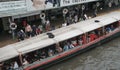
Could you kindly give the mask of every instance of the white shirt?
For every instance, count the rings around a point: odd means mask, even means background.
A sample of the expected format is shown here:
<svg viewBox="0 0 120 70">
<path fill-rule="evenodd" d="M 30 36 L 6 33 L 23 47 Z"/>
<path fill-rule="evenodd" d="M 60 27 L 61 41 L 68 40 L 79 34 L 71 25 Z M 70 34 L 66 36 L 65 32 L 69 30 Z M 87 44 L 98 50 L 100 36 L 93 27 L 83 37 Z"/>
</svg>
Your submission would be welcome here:
<svg viewBox="0 0 120 70">
<path fill-rule="evenodd" d="M 62 26 L 63 27 L 67 26 L 67 23 L 63 23 Z"/>
<path fill-rule="evenodd" d="M 14 67 L 12 68 L 16 69 L 20 67 L 18 65 L 16 61 L 14 64 Z"/>
</svg>

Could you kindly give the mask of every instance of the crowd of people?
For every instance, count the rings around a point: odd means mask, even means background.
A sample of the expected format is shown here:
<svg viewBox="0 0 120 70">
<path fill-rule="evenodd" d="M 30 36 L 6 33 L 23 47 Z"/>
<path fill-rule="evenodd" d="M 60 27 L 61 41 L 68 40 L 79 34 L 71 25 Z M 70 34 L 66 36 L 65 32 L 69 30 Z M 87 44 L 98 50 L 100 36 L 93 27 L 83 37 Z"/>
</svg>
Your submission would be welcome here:
<svg viewBox="0 0 120 70">
<path fill-rule="evenodd" d="M 93 41 L 102 36 L 105 34 L 107 34 L 111 32 L 116 29 L 119 25 L 116 24 L 116 23 L 112 23 L 114 24 L 111 24 L 107 26 L 105 26 L 104 31 L 106 32 L 103 32 L 103 28 L 99 28 L 95 30 L 88 32 L 87 35 L 85 34 L 80 35 L 70 39 L 54 44 L 41 49 L 36 50 L 32 52 L 25 54 L 24 54 L 20 57 L 22 57 L 22 59 L 20 62 L 19 57 L 17 57 L 13 59 L 10 60 L 12 61 L 1 62 L 0 64 L 0 68 L 2 67 L 3 69 L 1 70 L 20 70 L 20 67 L 26 65 L 31 64 L 35 62 L 41 61 L 46 58 L 54 56 L 66 51 L 67 51 L 76 47 L 81 47 L 83 45 Z M 29 26 L 31 25 L 27 25 L 29 29 L 29 27 L 31 28 L 27 31 L 31 31 L 32 27 Z M 22 30 L 21 32 L 23 32 Z"/>
<path fill-rule="evenodd" d="M 33 24 L 35 25 L 32 25 L 32 26 L 25 21 L 23 23 L 23 28 L 17 30 L 17 35 L 18 41 L 21 41 L 27 38 L 28 38 L 39 35 L 40 34 L 44 32 L 54 30 L 55 29 L 53 25 L 52 27 L 50 24 L 50 21 L 48 20 L 47 19 L 44 25 L 41 25 L 43 24 L 36 26 L 38 25 Z"/>
<path fill-rule="evenodd" d="M 104 34 L 102 28 L 98 28 L 100 29 L 97 29 L 93 31 L 89 32 L 87 36 L 85 35 L 84 34 L 73 38 L 56 44 L 49 46 L 45 48 L 34 51 L 33 52 L 22 55 L 22 61 L 19 60 L 19 57 L 17 57 L 11 60 L 12 61 L 2 62 L 0 64 L 0 68 L 3 68 L 1 69 L 0 70 L 21 70 L 19 69 L 23 64 L 23 66 L 26 65 L 33 63 L 37 61 L 41 61 L 43 59 L 54 56 L 55 55 L 57 55 L 65 51 L 67 51 L 78 46 L 81 46 L 85 44 L 95 40 L 96 39 L 100 37 Z M 17 30 L 16 34 L 17 34 L 18 41 L 21 41 L 27 38 L 33 37 L 45 32 L 53 30 L 55 30 L 55 26 L 52 26 L 50 20 L 48 19 L 42 19 L 42 24 L 38 25 L 38 26 L 34 24 L 32 25 L 29 24 L 25 21 L 23 21 L 23 28 L 22 28 L 18 30 Z M 71 10 L 70 10 L 65 14 L 63 14 L 64 19 L 64 23 L 60 25 L 62 26 L 60 27 L 64 27 L 69 25 L 72 24 L 76 23 L 80 21 L 89 19 L 92 17 L 88 17 L 87 14 L 78 7 L 76 7 Z M 105 27 L 105 34 L 107 34 L 114 30 L 116 27 L 114 25 L 110 25 Z M 93 16 L 94 17 L 97 15 Z"/>
<path fill-rule="evenodd" d="M 31 25 L 28 23 L 27 22 L 25 19 L 22 23 L 22 27 L 23 26 L 21 30 L 20 28 L 17 32 L 17 35 L 18 41 L 25 40 L 23 39 L 28 38 L 41 34 L 41 33 L 53 30 L 55 30 L 56 26 L 51 24 L 51 21 L 46 17 L 41 19 L 41 24 L 37 25 L 35 24 Z M 86 15 L 84 11 L 83 11 L 78 7 L 76 7 L 72 9 L 67 12 L 65 13 L 67 14 L 63 14 L 63 16 L 64 20 L 61 20 L 65 22 L 63 23 L 62 23 L 60 27 L 64 27 L 69 25 L 72 24 L 76 23 L 80 21 L 89 19 L 92 17 L 88 17 L 87 14 Z M 83 14 L 80 13 L 84 12 Z"/>
<path fill-rule="evenodd" d="M 67 51 L 76 47 L 81 46 L 87 43 L 91 42 L 104 35 L 105 34 L 107 34 L 114 30 L 116 30 L 114 29 L 118 27 L 115 25 L 109 25 L 105 27 L 105 32 L 104 34 L 102 28 L 99 28 L 93 31 L 87 33 L 89 34 L 87 36 L 84 34 L 81 35 L 67 40 L 61 42 L 53 45 L 51 45 L 45 48 L 41 49 L 38 50 L 27 54 L 23 56 L 23 60 L 26 60 L 23 62 L 23 66 L 24 65 L 30 64 L 37 61 L 41 61 L 41 60 L 52 56 L 57 55 L 63 52 Z M 32 55 L 32 59 L 31 57 Z"/>
</svg>

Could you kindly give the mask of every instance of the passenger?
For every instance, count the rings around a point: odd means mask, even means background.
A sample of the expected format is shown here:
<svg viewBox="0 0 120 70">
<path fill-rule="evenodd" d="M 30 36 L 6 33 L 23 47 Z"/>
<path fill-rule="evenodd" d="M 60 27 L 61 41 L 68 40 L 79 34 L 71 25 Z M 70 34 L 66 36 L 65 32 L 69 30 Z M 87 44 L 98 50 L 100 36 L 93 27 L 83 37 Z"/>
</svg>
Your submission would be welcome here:
<svg viewBox="0 0 120 70">
<path fill-rule="evenodd" d="M 74 45 L 72 43 L 68 43 L 68 45 L 69 49 L 75 48 L 74 47 Z"/>
<path fill-rule="evenodd" d="M 101 28 L 96 29 L 98 30 L 94 30 L 97 32 L 95 32 L 98 36 L 99 37 L 103 35 L 102 30 Z"/>
<path fill-rule="evenodd" d="M 14 70 L 18 70 L 19 67 L 17 62 L 15 60 L 13 68 Z"/>
<path fill-rule="evenodd" d="M 111 29 L 108 25 L 105 30 L 106 30 L 106 34 L 110 33 L 111 31 Z"/>
<path fill-rule="evenodd" d="M 40 61 L 41 56 L 41 52 L 40 51 L 42 50 L 37 50 L 35 56 L 38 61 Z"/>
<path fill-rule="evenodd" d="M 95 40 L 96 38 L 97 40 L 97 35 L 93 32 L 89 34 L 90 38 L 90 42 Z"/>
<path fill-rule="evenodd" d="M 55 49 L 57 53 L 60 53 L 64 50 L 60 47 L 59 43 L 57 43 Z"/>
<path fill-rule="evenodd" d="M 70 42 L 74 45 L 73 46 L 77 47 L 75 46 L 77 46 L 77 42 L 75 38 L 72 38 L 74 39 Z"/>
<path fill-rule="evenodd" d="M 112 24 L 111 26 L 111 30 L 112 32 L 115 28 Z"/>
<path fill-rule="evenodd" d="M 41 58 L 43 59 L 47 57 L 47 56 L 44 50 L 43 50 L 41 54 Z"/>
<path fill-rule="evenodd" d="M 33 62 L 37 61 L 41 61 L 40 60 L 39 56 L 35 51 L 34 55 L 33 59 L 34 58 Z"/>
<path fill-rule="evenodd" d="M 83 44 L 86 44 L 87 40 L 86 42 L 86 38 L 85 34 L 83 35 L 82 36 Z"/>
<path fill-rule="evenodd" d="M 81 46 L 83 43 L 82 37 L 80 35 L 80 38 L 78 40 L 78 44 Z"/>
<path fill-rule="evenodd" d="M 52 49 L 49 49 L 48 52 L 48 56 L 50 56 L 50 57 L 54 55 L 54 53 Z"/>
<path fill-rule="evenodd" d="M 87 43 L 91 42 L 89 41 L 91 40 L 89 34 L 87 37 Z"/>
<path fill-rule="evenodd" d="M 12 63 L 7 67 L 5 67 L 9 70 L 13 70 L 13 64 Z"/>
<path fill-rule="evenodd" d="M 23 61 L 23 65 L 28 65 L 29 63 L 24 57 Z"/>
<path fill-rule="evenodd" d="M 69 50 L 69 45 L 68 47 L 67 43 L 65 43 L 63 49 L 65 51 Z"/>
</svg>

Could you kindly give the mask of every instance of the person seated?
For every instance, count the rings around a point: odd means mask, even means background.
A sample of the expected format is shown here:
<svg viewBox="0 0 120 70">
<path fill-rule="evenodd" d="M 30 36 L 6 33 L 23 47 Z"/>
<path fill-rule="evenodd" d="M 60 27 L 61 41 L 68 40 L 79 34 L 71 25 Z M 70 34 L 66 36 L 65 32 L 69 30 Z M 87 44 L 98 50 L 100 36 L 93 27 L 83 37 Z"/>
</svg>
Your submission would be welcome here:
<svg viewBox="0 0 120 70">
<path fill-rule="evenodd" d="M 28 65 L 29 63 L 24 57 L 23 61 L 23 65 Z"/>
<path fill-rule="evenodd" d="M 112 32 L 115 28 L 112 24 L 111 26 L 111 30 Z"/>
<path fill-rule="evenodd" d="M 76 46 L 78 45 L 76 39 L 74 39 L 76 38 L 72 39 L 71 44 L 72 42 L 73 46 L 77 47 Z"/>
<path fill-rule="evenodd" d="M 70 41 L 68 44 L 69 49 L 75 48 L 74 47 L 74 46 Z"/>
<path fill-rule="evenodd" d="M 82 35 L 83 44 L 86 44 L 87 43 L 87 39 L 85 34 Z"/>
<path fill-rule="evenodd" d="M 55 49 L 57 53 L 60 53 L 64 50 L 60 47 L 59 43 L 57 43 Z"/>
<path fill-rule="evenodd" d="M 43 59 L 47 57 L 47 56 L 44 50 L 43 50 L 41 54 L 41 58 Z"/>
<path fill-rule="evenodd" d="M 89 43 L 90 41 L 91 40 L 89 34 L 86 39 L 86 42 Z"/>
<path fill-rule="evenodd" d="M 54 53 L 52 49 L 49 49 L 48 52 L 48 56 L 50 56 L 50 57 L 54 55 Z"/>
<path fill-rule="evenodd" d="M 78 43 L 80 46 L 83 45 L 83 41 L 81 36 L 78 40 Z"/>
<path fill-rule="evenodd" d="M 39 55 L 36 53 L 34 53 L 34 57 L 33 62 L 38 61 L 40 61 Z"/>
<path fill-rule="evenodd" d="M 90 38 L 90 42 L 95 40 L 96 38 L 97 40 L 97 35 L 93 32 L 89 34 Z"/>
<path fill-rule="evenodd" d="M 15 61 L 13 65 L 13 68 L 14 70 L 18 70 L 19 66 L 17 62 Z"/>
<path fill-rule="evenodd" d="M 110 33 L 111 32 L 111 28 L 108 26 L 104 29 L 106 30 L 106 34 Z"/>
<path fill-rule="evenodd" d="M 69 45 L 68 47 L 67 43 L 65 43 L 63 49 L 65 51 L 69 50 Z"/>
</svg>

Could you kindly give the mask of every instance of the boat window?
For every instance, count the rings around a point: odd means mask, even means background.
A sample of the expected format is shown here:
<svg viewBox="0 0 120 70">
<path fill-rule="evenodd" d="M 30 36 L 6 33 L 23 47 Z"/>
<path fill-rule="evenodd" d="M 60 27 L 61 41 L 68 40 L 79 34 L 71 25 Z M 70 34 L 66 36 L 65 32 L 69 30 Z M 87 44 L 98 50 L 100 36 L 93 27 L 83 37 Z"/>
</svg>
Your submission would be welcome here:
<svg viewBox="0 0 120 70">
<path fill-rule="evenodd" d="M 55 45 L 52 45 L 48 46 L 44 48 L 31 52 L 23 55 L 23 65 L 31 64 L 32 63 L 37 61 L 41 61 L 41 60 L 51 56 L 55 55 L 56 51 L 55 53 Z"/>
<path fill-rule="evenodd" d="M 96 30 L 94 30 L 90 32 L 88 32 L 87 39 L 87 43 L 91 42 L 92 41 L 93 41 L 98 38 L 99 34 L 99 32 L 96 28 Z"/>
<path fill-rule="evenodd" d="M 10 59 L 6 61 L 0 63 L 1 70 L 14 70 L 19 69 L 20 65 L 21 67 L 21 62 L 19 61 L 19 57 L 15 57 L 15 58 Z"/>
<path fill-rule="evenodd" d="M 119 22 L 115 22 L 109 25 L 105 26 L 105 33 L 107 34 L 113 31 L 117 28 L 119 27 Z"/>
</svg>

